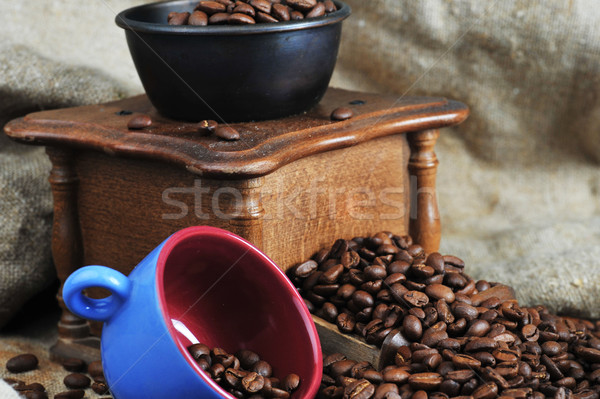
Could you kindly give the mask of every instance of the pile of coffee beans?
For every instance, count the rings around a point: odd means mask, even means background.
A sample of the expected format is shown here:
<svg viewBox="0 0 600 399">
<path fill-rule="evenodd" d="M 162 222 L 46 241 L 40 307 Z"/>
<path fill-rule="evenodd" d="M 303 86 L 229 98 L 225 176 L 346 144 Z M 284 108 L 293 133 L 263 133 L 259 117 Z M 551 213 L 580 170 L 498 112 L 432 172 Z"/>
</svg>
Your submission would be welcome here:
<svg viewBox="0 0 600 399">
<path fill-rule="evenodd" d="M 552 315 L 545 307 L 520 307 L 517 300 L 479 294 L 495 287 L 494 283 L 474 280 L 464 273 L 464 262 L 455 256 L 443 256 L 438 253 L 427 254 L 408 237 L 381 232 L 369 237 L 358 237 L 351 240 L 337 240 L 332 247 L 319 252 L 310 260 L 290 269 L 288 274 L 298 288 L 311 312 L 337 325 L 340 332 L 361 335 L 367 342 L 380 346 L 391 331 L 399 331 L 410 344 L 399 347 L 393 363 L 378 372 L 368 362 L 352 361 L 339 354 L 326 356 L 320 398 L 432 398 L 469 397 L 478 398 L 513 397 L 598 398 L 600 393 L 600 323 Z"/>
<path fill-rule="evenodd" d="M 62 362 L 63 368 L 71 373 L 64 377 L 63 382 L 65 386 L 68 390 L 55 394 L 53 399 L 80 399 L 85 397 L 85 389 L 90 388 L 99 395 L 107 394 L 109 390 L 104 377 L 102 365 L 100 361 L 91 362 L 88 366 L 83 360 L 74 358 L 66 359 Z M 2 379 L 8 384 L 24 398 L 31 399 L 48 399 L 48 394 L 45 387 L 41 383 L 35 382 L 28 384 L 19 379 L 11 378 Z M 7 361 L 6 367 L 9 372 L 16 374 L 34 370 L 38 367 L 38 358 L 33 354 L 27 353 L 13 357 Z M 108 397 L 102 399 L 112 399 Z M 88 376 L 84 374 L 87 371 Z"/>
<path fill-rule="evenodd" d="M 257 353 L 246 349 L 240 350 L 233 355 L 220 348 L 211 348 L 201 343 L 189 346 L 188 350 L 202 370 L 209 374 L 211 378 L 227 391 L 237 398 L 279 398 L 283 399 L 288 398 L 300 385 L 300 377 L 295 374 L 290 374 L 281 379 L 274 377 L 271 365 L 267 362 L 261 359 Z"/>
<path fill-rule="evenodd" d="M 241 1 L 225 0 L 203 1 L 199 2 L 192 12 L 170 12 L 166 21 L 171 25 L 186 25 L 201 26 L 221 24 L 244 25 L 260 23 L 274 23 L 322 16 L 336 11 L 337 7 L 332 0 L 245 0 Z"/>
</svg>

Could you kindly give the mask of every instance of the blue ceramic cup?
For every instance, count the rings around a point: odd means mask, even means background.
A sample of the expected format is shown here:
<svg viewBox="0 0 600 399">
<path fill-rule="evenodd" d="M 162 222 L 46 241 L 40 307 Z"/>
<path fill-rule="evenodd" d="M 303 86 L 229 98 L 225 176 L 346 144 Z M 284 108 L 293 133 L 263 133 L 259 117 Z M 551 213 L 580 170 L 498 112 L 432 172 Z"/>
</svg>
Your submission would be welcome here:
<svg viewBox="0 0 600 399">
<path fill-rule="evenodd" d="M 202 342 L 211 347 L 220 347 L 231 353 L 241 349 L 252 349 L 273 366 L 274 375 L 282 377 L 290 373 L 299 374 L 302 383 L 292 398 L 312 398 L 316 395 L 321 379 L 322 362 L 320 345 L 314 324 L 302 299 L 282 271 L 267 257 L 245 240 L 225 230 L 202 226 L 186 228 L 172 235 L 155 249 L 127 276 L 105 266 L 89 266 L 76 270 L 66 281 L 63 288 L 63 298 L 68 308 L 80 317 L 104 322 L 101 341 L 101 353 L 106 380 L 115 399 L 216 398 L 233 398 L 200 369 L 186 349 L 192 344 Z M 102 287 L 112 293 L 104 299 L 90 299 L 81 291 L 93 287 Z"/>
</svg>

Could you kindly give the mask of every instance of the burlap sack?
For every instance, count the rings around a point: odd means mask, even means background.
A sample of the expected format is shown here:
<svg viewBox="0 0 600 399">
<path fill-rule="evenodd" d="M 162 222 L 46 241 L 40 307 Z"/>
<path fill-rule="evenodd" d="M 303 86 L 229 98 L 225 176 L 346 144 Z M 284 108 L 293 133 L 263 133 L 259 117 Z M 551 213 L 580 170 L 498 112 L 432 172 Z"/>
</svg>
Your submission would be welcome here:
<svg viewBox="0 0 600 399">
<path fill-rule="evenodd" d="M 467 103 L 472 111 L 470 119 L 456 130 L 443 132 L 437 150 L 440 161 L 438 193 L 443 225 L 442 251 L 462 256 L 468 263 L 467 271 L 474 276 L 500 281 L 515 287 L 520 300 L 527 304 L 546 304 L 554 311 L 600 318 L 600 219 L 599 214 L 600 154 L 600 11 L 595 0 L 507 1 L 440 0 L 403 1 L 393 0 L 348 0 L 355 11 L 344 27 L 343 42 L 334 83 L 347 87 L 406 95 L 420 94 L 449 96 Z"/>
<path fill-rule="evenodd" d="M 53 281 L 55 274 L 51 259 L 50 246 L 50 233 L 52 217 L 52 201 L 49 184 L 47 180 L 50 169 L 50 163 L 43 148 L 27 146 L 13 142 L 4 135 L 0 135 L 0 328 L 32 296 Z M 30 49 L 19 45 L 0 47 L 0 128 L 10 119 L 37 110 L 104 101 L 116 98 L 122 93 L 109 78 L 98 71 L 62 65 L 38 55 Z"/>
</svg>

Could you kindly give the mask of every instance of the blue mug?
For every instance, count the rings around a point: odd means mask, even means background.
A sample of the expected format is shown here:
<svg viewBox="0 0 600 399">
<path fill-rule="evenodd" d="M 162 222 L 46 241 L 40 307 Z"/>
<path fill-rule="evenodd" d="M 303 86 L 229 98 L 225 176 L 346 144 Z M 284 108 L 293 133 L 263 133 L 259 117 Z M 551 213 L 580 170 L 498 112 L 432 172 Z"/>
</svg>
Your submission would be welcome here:
<svg viewBox="0 0 600 399">
<path fill-rule="evenodd" d="M 272 365 L 274 375 L 283 376 L 293 372 L 301 377 L 301 385 L 292 398 L 315 398 L 321 380 L 322 362 L 320 342 L 309 312 L 295 288 L 276 264 L 251 244 L 233 233 L 213 227 L 198 226 L 184 229 L 172 235 L 144 258 L 128 276 L 104 266 L 89 266 L 76 270 L 66 281 L 63 288 L 63 298 L 68 308 L 79 317 L 104 322 L 101 341 L 101 354 L 106 380 L 115 399 L 216 398 L 233 398 L 201 369 L 187 351 L 188 346 L 201 341 L 211 347 L 220 347 L 231 353 L 241 349 L 251 349 Z M 100 299 L 89 298 L 82 291 L 92 287 L 101 287 L 111 292 L 110 296 Z"/>
</svg>

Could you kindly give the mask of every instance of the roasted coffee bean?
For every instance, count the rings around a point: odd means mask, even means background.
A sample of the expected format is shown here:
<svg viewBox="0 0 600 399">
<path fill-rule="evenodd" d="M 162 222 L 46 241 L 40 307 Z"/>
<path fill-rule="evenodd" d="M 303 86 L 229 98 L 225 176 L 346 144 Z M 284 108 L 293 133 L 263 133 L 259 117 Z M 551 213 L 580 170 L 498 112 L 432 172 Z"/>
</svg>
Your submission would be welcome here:
<svg viewBox="0 0 600 399">
<path fill-rule="evenodd" d="M 436 301 L 439 300 L 443 300 L 449 304 L 455 301 L 455 296 L 451 288 L 442 284 L 431 284 L 426 287 L 425 292 L 431 299 Z"/>
<path fill-rule="evenodd" d="M 411 375 L 408 379 L 408 383 L 410 384 L 411 388 L 419 390 L 432 391 L 438 388 L 443 381 L 443 377 L 437 373 L 429 372 L 422 373 L 418 373 Z"/>
<path fill-rule="evenodd" d="M 341 107 L 334 109 L 331 114 L 331 120 L 336 121 L 342 121 L 347 120 L 353 117 L 354 113 L 353 112 L 350 108 L 344 107 Z M 321 10 L 324 11 L 324 9 Z M 289 0 L 288 3 L 289 5 Z"/>
<path fill-rule="evenodd" d="M 297 10 L 305 12 L 311 10 L 317 4 L 317 0 L 287 0 L 286 3 L 291 7 Z"/>
<path fill-rule="evenodd" d="M 325 12 L 327 13 L 331 13 L 337 11 L 337 7 L 336 6 L 332 0 L 325 0 L 323 3 L 325 7 Z M 361 101 L 359 100 L 356 100 L 351 102 L 351 104 L 357 105 L 362 105 L 356 101 Z"/>
<path fill-rule="evenodd" d="M 355 318 L 351 315 L 347 313 L 342 313 L 337 316 L 336 320 L 336 324 L 339 330 L 344 333 L 352 333 L 354 330 L 356 323 Z"/>
<path fill-rule="evenodd" d="M 34 390 L 27 390 L 19 392 L 20 396 L 26 399 L 48 399 L 48 396 L 46 392 Z"/>
<path fill-rule="evenodd" d="M 401 295 L 405 302 L 415 307 L 422 307 L 426 305 L 429 301 L 429 299 L 426 294 L 423 293 L 418 291 L 409 291 Z"/>
<path fill-rule="evenodd" d="M 304 15 L 300 12 L 296 10 L 292 10 L 290 13 L 290 19 L 293 20 L 300 20 L 304 19 Z"/>
<path fill-rule="evenodd" d="M 250 372 L 241 379 L 241 385 L 244 391 L 250 393 L 256 393 L 263 389 L 265 381 L 264 377 L 255 372 Z"/>
<path fill-rule="evenodd" d="M 79 390 L 72 390 L 66 391 L 59 393 L 54 396 L 54 399 L 80 399 L 84 397 L 85 395 L 85 391 L 83 390 L 77 389 Z"/>
<path fill-rule="evenodd" d="M 85 371 L 87 367 L 86 363 L 82 359 L 76 358 L 69 358 L 62 360 L 61 363 L 64 369 L 68 371 L 75 372 L 81 372 Z"/>
<path fill-rule="evenodd" d="M 223 125 L 219 125 L 215 130 L 215 136 L 224 140 L 231 141 L 240 140 L 240 135 L 237 130 L 230 126 Z M 210 17 L 212 18 L 220 14 L 216 14 Z M 229 18 L 229 14 L 227 14 L 227 18 Z M 243 15 L 242 13 L 238 15 Z"/>
<path fill-rule="evenodd" d="M 102 395 L 108 393 L 108 387 L 106 383 L 98 382 L 93 382 L 91 385 L 92 390 L 98 394 Z"/>
<path fill-rule="evenodd" d="M 188 20 L 188 24 L 194 26 L 206 26 L 208 23 L 208 15 L 203 11 L 199 10 L 195 11 L 190 15 Z M 201 125 L 201 131 L 209 130 L 208 129 L 209 125 L 202 125 L 202 122 Z M 211 121 L 209 122 L 214 122 L 217 123 L 215 121 Z M 202 121 L 204 122 L 208 122 L 208 121 Z"/>
<path fill-rule="evenodd" d="M 168 14 L 167 19 L 168 24 L 171 25 L 177 26 L 178 25 L 184 25 L 188 24 L 189 16 L 190 18 L 190 13 L 188 12 L 172 12 Z M 135 127 L 132 128 L 135 129 Z"/>
<path fill-rule="evenodd" d="M 322 16 L 326 13 L 324 4 L 320 2 L 319 2 L 304 16 L 307 18 L 313 18 Z M 340 120 L 338 119 L 333 119 L 336 120 Z M 347 119 L 349 118 L 344 118 Z"/>
<path fill-rule="evenodd" d="M 289 21 L 290 19 L 290 12 L 289 8 L 285 5 L 279 4 L 273 4 L 271 13 L 273 17 L 280 21 Z"/>
<path fill-rule="evenodd" d="M 383 379 L 386 383 L 403 384 L 407 382 L 410 376 L 410 374 L 405 370 L 399 367 L 391 367 L 383 370 L 382 375 Z"/>
<path fill-rule="evenodd" d="M 13 373 L 19 373 L 28 371 L 33 370 L 38 367 L 38 360 L 36 356 L 32 354 L 22 354 L 11 358 L 7 361 L 6 366 L 7 370 Z"/>
<path fill-rule="evenodd" d="M 72 389 L 84 389 L 90 386 L 91 382 L 90 378 L 83 374 L 79 373 L 71 373 L 65 377 L 63 381 L 66 387 Z"/>
<path fill-rule="evenodd" d="M 88 369 L 87 371 L 90 376 L 94 379 L 96 379 L 96 377 L 102 376 L 103 378 L 103 371 L 102 362 L 100 361 L 93 361 L 88 365 Z"/>
<path fill-rule="evenodd" d="M 281 388 L 289 392 L 295 391 L 299 386 L 300 384 L 300 377 L 296 374 L 290 374 L 283 378 L 283 379 L 281 383 Z"/>
<path fill-rule="evenodd" d="M 359 308 L 372 307 L 374 303 L 374 299 L 373 299 L 372 295 L 367 292 L 362 290 L 357 290 L 359 291 L 355 291 L 352 295 L 352 300 Z"/>
<path fill-rule="evenodd" d="M 253 371 L 259 374 L 264 377 L 271 377 L 272 373 L 272 369 L 269 363 L 268 363 L 264 361 L 260 360 L 253 365 L 252 370 Z"/>
<path fill-rule="evenodd" d="M 253 17 L 250 16 L 245 14 L 239 13 L 234 13 L 229 16 L 228 23 L 235 25 L 245 25 L 254 24 L 256 23 Z M 232 139 L 227 139 L 230 140 Z"/>
<path fill-rule="evenodd" d="M 226 10 L 226 6 L 223 4 L 216 1 L 209 1 L 203 0 L 199 2 L 195 8 L 195 10 L 199 10 L 204 12 L 207 14 L 212 16 L 213 14 L 220 13 L 224 13 Z"/>
</svg>

